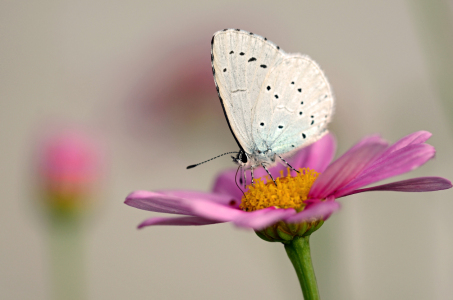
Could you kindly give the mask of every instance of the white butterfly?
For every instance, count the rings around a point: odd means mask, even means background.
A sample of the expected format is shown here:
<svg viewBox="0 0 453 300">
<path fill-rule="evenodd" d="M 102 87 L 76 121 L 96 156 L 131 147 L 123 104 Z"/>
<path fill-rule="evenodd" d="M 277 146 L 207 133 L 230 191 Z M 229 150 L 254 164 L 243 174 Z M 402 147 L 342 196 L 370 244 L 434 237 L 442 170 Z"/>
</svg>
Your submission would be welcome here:
<svg viewBox="0 0 453 300">
<path fill-rule="evenodd" d="M 241 150 L 233 160 L 244 169 L 251 169 L 253 182 L 253 169 L 262 166 L 269 173 L 266 167 L 275 165 L 277 156 L 287 164 L 281 156 L 290 156 L 293 152 L 318 140 L 327 132 L 326 126 L 330 121 L 333 113 L 334 101 L 331 88 L 319 65 L 306 55 L 286 53 L 273 43 L 258 35 L 237 29 L 225 29 L 214 34 L 211 43 L 211 54 L 212 68 L 217 91 L 230 129 Z"/>
<path fill-rule="evenodd" d="M 239 154 L 234 160 L 245 169 L 252 169 L 261 166 L 265 168 L 276 163 L 276 156 L 288 156 L 293 152 L 318 140 L 327 132 L 326 126 L 330 122 L 334 107 L 334 100 L 331 88 L 320 67 L 306 55 L 296 54 L 287 54 L 276 45 L 265 38 L 239 29 L 225 29 L 214 34 L 211 43 L 211 59 L 215 83 L 229 127 L 240 148 Z"/>
</svg>

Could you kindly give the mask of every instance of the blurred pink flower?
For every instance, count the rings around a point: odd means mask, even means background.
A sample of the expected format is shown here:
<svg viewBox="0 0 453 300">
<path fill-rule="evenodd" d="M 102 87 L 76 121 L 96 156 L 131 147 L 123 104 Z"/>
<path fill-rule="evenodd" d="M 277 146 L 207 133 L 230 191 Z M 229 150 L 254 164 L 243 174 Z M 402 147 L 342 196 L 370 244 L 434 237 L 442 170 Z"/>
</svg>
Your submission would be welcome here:
<svg viewBox="0 0 453 300">
<path fill-rule="evenodd" d="M 439 177 L 420 177 L 362 189 L 361 188 L 375 182 L 408 172 L 422 165 L 434 156 L 435 150 L 433 146 L 423 143 L 431 136 L 430 132 L 420 131 L 404 137 L 391 146 L 377 135 L 364 138 L 331 164 L 335 149 L 335 141 L 330 133 L 314 144 L 302 149 L 288 161 L 295 169 L 306 168 L 321 173 L 308 188 L 306 198 L 299 207 L 277 208 L 271 202 L 266 208 L 254 210 L 240 208 L 251 208 L 244 201 L 253 202 L 250 192 L 253 187 L 246 192 L 244 197 L 235 182 L 235 170 L 228 170 L 217 176 L 212 193 L 170 190 L 154 192 L 146 191 L 134 191 L 126 199 L 125 204 L 141 209 L 155 212 L 170 213 L 185 216 L 176 218 L 160 217 L 150 218 L 140 224 L 139 228 L 154 225 L 203 225 L 226 222 L 231 222 L 240 227 L 261 230 L 282 221 L 287 224 L 299 224 L 316 220 L 325 220 L 341 206 L 334 199 L 362 192 L 375 191 L 425 192 L 452 188 L 450 180 Z M 280 194 L 295 200 L 300 195 L 291 195 L 288 188 Z M 274 175 L 287 167 L 277 166 L 270 170 Z M 256 170 L 255 174 L 257 177 L 266 175 L 264 170 Z M 269 181 L 266 185 L 275 190 L 274 182 Z M 287 177 L 280 177 L 279 180 L 291 180 Z M 278 182 L 276 187 L 285 185 Z M 264 200 L 259 199 L 260 206 Z M 292 170 L 292 176 L 297 174 Z"/>
<path fill-rule="evenodd" d="M 80 131 L 70 130 L 62 130 L 47 135 L 41 142 L 39 146 L 37 159 L 39 180 L 42 196 L 45 201 L 50 204 L 53 209 L 62 210 L 78 208 L 87 204 L 94 187 L 100 175 L 101 161 L 101 152 L 98 143 L 87 135 Z"/>
<path fill-rule="evenodd" d="M 128 123 L 133 126 L 134 134 L 139 133 L 150 135 L 150 131 L 155 134 L 164 133 L 166 138 L 170 135 L 166 134 L 171 131 L 177 134 L 181 132 L 181 128 L 188 131 L 193 127 L 212 123 L 223 114 L 218 101 L 209 101 L 218 97 L 214 85 L 210 57 L 210 49 L 206 47 L 195 38 L 196 42 L 174 45 L 171 50 L 155 55 L 159 57 L 144 76 L 139 86 L 134 89 L 134 94 L 128 98 L 127 109 L 130 113 Z M 182 51 L 185 55 L 174 55 Z"/>
</svg>

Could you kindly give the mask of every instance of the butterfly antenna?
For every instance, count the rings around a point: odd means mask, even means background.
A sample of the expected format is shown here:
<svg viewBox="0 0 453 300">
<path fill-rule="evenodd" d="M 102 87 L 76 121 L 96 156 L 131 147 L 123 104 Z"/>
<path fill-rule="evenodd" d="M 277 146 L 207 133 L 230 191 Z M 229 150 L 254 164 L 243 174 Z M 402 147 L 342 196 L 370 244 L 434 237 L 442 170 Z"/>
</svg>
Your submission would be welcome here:
<svg viewBox="0 0 453 300">
<path fill-rule="evenodd" d="M 197 166 L 213 160 L 222 156 L 229 154 L 238 153 L 237 151 L 233 152 L 229 152 L 219 155 L 208 160 L 204 161 L 200 163 L 195 164 L 187 166 L 186 170 L 187 169 L 190 169 L 195 167 Z"/>
<path fill-rule="evenodd" d="M 298 173 L 300 173 L 299 171 L 294 168 L 285 160 L 279 155 L 277 155 L 283 162 L 293 170 Z"/>
<path fill-rule="evenodd" d="M 241 167 L 242 166 L 239 166 L 236 172 L 235 177 L 235 182 L 237 186 L 241 191 L 244 197 L 246 197 L 244 192 L 240 187 L 237 182 L 237 176 L 238 172 Z"/>
</svg>

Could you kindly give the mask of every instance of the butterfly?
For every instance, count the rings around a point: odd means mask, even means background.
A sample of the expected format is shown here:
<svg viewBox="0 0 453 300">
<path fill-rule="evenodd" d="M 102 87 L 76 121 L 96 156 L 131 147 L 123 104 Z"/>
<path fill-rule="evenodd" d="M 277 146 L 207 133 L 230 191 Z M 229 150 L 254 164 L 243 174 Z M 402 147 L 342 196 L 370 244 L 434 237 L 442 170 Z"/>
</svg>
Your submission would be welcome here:
<svg viewBox="0 0 453 300">
<path fill-rule="evenodd" d="M 251 169 L 253 184 L 253 169 L 263 167 L 269 175 L 273 179 L 267 168 L 277 163 L 278 158 L 292 168 L 283 157 L 290 157 L 294 152 L 315 142 L 327 133 L 327 125 L 331 120 L 334 108 L 334 97 L 329 83 L 317 63 L 304 54 L 287 54 L 280 47 L 263 37 L 240 29 L 225 29 L 214 34 L 211 41 L 211 62 L 216 87 L 228 125 L 240 149 L 233 161 L 244 170 Z"/>
</svg>

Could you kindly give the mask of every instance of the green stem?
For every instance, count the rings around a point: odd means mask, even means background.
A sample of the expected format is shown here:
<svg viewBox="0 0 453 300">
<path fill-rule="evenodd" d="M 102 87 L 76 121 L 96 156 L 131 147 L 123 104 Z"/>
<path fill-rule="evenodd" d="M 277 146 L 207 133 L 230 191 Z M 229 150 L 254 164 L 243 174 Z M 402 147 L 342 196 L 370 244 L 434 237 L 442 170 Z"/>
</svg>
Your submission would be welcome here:
<svg viewBox="0 0 453 300">
<path fill-rule="evenodd" d="M 299 280 L 303 295 L 305 300 L 319 300 L 320 298 L 318 289 L 311 258 L 309 240 L 309 236 L 304 236 L 306 237 L 295 238 L 291 241 L 285 244 L 285 248 L 286 252 L 294 267 Z"/>
<path fill-rule="evenodd" d="M 52 297 L 55 300 L 78 300 L 85 299 L 85 286 L 83 253 L 84 251 L 83 234 L 80 220 L 59 218 L 52 218 L 50 225 L 50 256 L 53 294 Z"/>
</svg>

